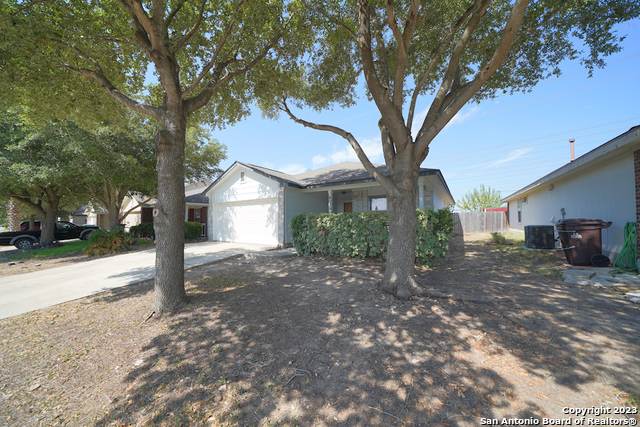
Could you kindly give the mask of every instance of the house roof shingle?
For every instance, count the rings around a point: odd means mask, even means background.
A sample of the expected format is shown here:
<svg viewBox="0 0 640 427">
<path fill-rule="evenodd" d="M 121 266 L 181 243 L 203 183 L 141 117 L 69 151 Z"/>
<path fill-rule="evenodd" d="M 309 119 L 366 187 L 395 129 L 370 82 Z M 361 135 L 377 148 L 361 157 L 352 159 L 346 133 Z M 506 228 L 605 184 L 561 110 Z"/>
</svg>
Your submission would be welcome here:
<svg viewBox="0 0 640 427">
<path fill-rule="evenodd" d="M 241 165 L 254 171 L 255 172 L 280 182 L 299 188 L 311 188 L 368 182 L 374 182 L 375 178 L 358 162 L 344 162 L 329 166 L 293 175 L 263 167 L 237 161 L 232 166 L 227 169 L 219 178 L 204 190 L 201 194 L 205 194 L 212 188 L 222 179 L 226 176 L 229 171 L 237 165 Z M 453 198 L 439 169 L 420 168 L 420 176 L 437 175 L 448 193 Z M 381 171 L 384 175 L 388 175 L 388 171 L 386 165 L 375 164 L 376 168 Z"/>
</svg>

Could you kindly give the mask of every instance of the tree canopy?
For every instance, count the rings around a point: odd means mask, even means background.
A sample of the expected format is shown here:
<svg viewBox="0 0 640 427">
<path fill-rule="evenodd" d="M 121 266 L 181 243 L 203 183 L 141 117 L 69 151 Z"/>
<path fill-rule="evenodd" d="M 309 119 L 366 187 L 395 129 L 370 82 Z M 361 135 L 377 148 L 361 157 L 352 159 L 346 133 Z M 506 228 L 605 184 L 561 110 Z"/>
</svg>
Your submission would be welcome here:
<svg viewBox="0 0 640 427">
<path fill-rule="evenodd" d="M 479 188 L 475 188 L 467 193 L 458 201 L 457 206 L 460 210 L 467 211 L 482 212 L 488 208 L 501 207 L 501 196 L 500 192 L 490 187 L 485 187 L 482 183 Z"/>
<path fill-rule="evenodd" d="M 336 133 L 348 141 L 365 168 L 387 191 L 390 235 L 383 289 L 399 298 L 425 294 L 413 277 L 415 248 L 415 203 L 420 166 L 429 153 L 430 144 L 465 104 L 505 93 L 528 90 L 544 78 L 560 73 L 559 64 L 565 59 L 579 60 L 591 71 L 604 65 L 604 57 L 620 50 L 621 35 L 616 34 L 615 25 L 640 16 L 640 3 L 634 0 L 534 0 L 375 1 L 364 0 L 327 2 L 308 0 L 303 3 L 312 15 L 314 34 L 312 52 L 305 57 L 297 75 L 290 74 L 281 78 L 282 92 L 279 108 L 298 123 L 319 130 Z M 364 76 L 368 97 L 374 101 L 381 115 L 379 124 L 383 153 L 388 173 L 383 173 L 370 162 L 357 139 L 347 130 L 337 126 L 309 122 L 293 111 L 290 104 L 323 109 L 335 103 L 349 105 L 355 102 L 359 76 Z M 430 105 L 422 112 L 416 110 L 419 101 L 426 102 Z"/>
<path fill-rule="evenodd" d="M 184 285 L 184 168 L 187 121 L 221 126 L 239 119 L 249 112 L 248 104 L 253 100 L 270 98 L 272 94 L 271 82 L 280 70 L 292 68 L 289 64 L 300 52 L 294 30 L 304 31 L 306 27 L 300 18 L 301 3 L 281 0 L 165 0 L 72 1 L 4 0 L 0 4 L 0 98 L 25 106 L 29 112 L 42 117 L 69 117 L 80 120 L 87 126 L 107 118 L 118 124 L 125 108 L 152 117 L 162 126 L 156 137 L 158 184 L 158 201 L 154 210 L 154 227 L 157 238 L 155 291 L 152 312 L 171 310 L 187 301 Z M 158 83 L 149 83 L 145 80 L 151 69 Z"/>
<path fill-rule="evenodd" d="M 89 133 L 68 122 L 56 122 L 40 127 L 31 126 L 23 122 L 17 114 L 9 112 L 0 112 L 0 196 L 9 197 L 25 205 L 41 218 L 41 243 L 45 244 L 53 240 L 54 227 L 58 211 L 62 206 L 73 207 L 79 205 L 84 179 L 84 164 L 81 154 L 85 143 L 90 137 Z"/>
</svg>

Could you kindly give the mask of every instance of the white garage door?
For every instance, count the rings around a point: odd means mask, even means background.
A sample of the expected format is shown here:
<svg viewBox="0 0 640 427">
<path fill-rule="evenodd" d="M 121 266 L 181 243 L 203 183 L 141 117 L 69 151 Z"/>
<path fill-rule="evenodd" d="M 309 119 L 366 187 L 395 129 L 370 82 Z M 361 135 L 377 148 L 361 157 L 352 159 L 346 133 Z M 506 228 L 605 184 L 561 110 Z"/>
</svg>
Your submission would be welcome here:
<svg viewBox="0 0 640 427">
<path fill-rule="evenodd" d="M 214 216 L 215 226 L 214 239 L 221 241 L 275 245 L 274 246 L 278 245 L 277 230 L 277 199 L 270 200 L 228 203 L 216 203 Z"/>
</svg>

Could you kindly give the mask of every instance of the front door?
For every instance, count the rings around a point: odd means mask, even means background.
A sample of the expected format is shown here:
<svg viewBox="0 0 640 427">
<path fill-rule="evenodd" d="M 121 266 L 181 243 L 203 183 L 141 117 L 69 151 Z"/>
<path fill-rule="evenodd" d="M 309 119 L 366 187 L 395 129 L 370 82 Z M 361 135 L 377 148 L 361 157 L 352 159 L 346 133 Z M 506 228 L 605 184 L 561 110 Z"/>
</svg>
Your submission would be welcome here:
<svg viewBox="0 0 640 427">
<path fill-rule="evenodd" d="M 344 202 L 344 212 L 347 213 L 351 213 L 352 211 L 352 202 Z"/>
</svg>

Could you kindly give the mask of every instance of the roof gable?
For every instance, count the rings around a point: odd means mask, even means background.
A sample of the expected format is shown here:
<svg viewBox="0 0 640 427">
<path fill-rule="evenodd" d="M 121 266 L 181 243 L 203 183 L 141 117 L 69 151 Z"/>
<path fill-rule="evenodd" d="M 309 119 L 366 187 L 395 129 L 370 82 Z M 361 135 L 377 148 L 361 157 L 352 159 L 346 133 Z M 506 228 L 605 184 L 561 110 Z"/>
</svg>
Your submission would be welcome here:
<svg viewBox="0 0 640 427">
<path fill-rule="evenodd" d="M 595 164 L 617 155 L 623 153 L 625 149 L 637 149 L 640 144 L 640 124 L 608 141 L 583 155 L 553 171 L 539 179 L 502 199 L 501 202 L 505 203 L 533 190 L 538 187 L 550 181 L 580 170 L 590 168 Z"/>
<path fill-rule="evenodd" d="M 204 196 L 219 184 L 234 173 L 234 170 L 239 167 L 243 167 L 279 183 L 296 188 L 305 189 L 372 182 L 376 181 L 374 177 L 358 162 L 344 162 L 294 175 L 246 163 L 236 161 L 221 175 L 201 193 Z M 439 169 L 420 168 L 419 176 L 426 176 L 433 175 L 437 176 L 451 200 L 455 203 L 447 184 Z M 374 165 L 379 171 L 385 175 L 389 175 L 386 165 L 381 165 Z"/>
</svg>

